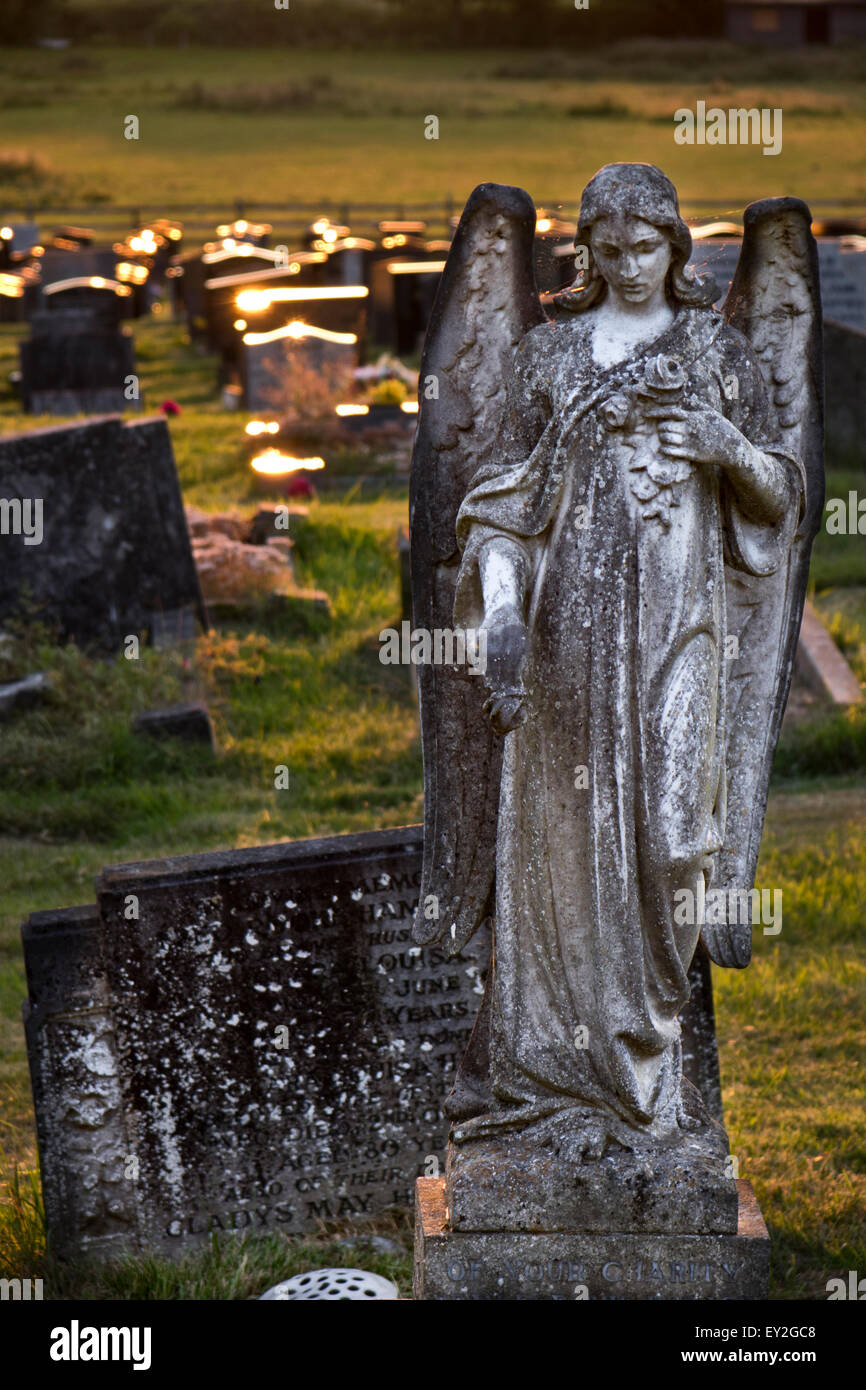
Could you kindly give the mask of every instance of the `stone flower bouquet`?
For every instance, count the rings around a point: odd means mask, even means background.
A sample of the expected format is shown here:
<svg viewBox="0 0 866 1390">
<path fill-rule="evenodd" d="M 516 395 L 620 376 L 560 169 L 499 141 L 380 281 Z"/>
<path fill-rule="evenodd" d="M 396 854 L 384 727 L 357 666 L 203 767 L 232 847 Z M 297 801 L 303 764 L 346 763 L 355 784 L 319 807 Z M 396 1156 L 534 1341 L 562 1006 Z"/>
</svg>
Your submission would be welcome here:
<svg viewBox="0 0 866 1390">
<path fill-rule="evenodd" d="M 644 506 L 641 514 L 644 519 L 658 518 L 667 529 L 670 525 L 670 509 L 680 504 L 682 488 L 693 467 L 687 460 L 666 458 L 661 452 L 657 429 L 659 408 L 689 404 L 682 396 L 686 386 L 686 374 L 678 358 L 664 354 L 659 354 L 647 361 L 642 382 L 630 389 L 617 392 L 599 407 L 602 420 L 608 430 L 623 433 L 623 446 L 633 452 L 629 465 L 631 491 Z"/>
</svg>

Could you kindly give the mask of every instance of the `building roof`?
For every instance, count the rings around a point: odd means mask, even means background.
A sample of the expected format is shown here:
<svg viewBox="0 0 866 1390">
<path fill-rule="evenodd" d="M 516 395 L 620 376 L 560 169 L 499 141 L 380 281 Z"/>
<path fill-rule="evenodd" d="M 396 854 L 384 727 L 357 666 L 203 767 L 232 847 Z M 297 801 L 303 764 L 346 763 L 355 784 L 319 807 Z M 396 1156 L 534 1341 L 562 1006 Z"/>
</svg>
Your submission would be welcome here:
<svg viewBox="0 0 866 1390">
<path fill-rule="evenodd" d="M 856 7 L 861 8 L 866 8 L 866 0 L 726 0 L 726 4 L 730 6 L 750 7 L 765 9 L 773 9 L 793 7 L 804 8 Z"/>
</svg>

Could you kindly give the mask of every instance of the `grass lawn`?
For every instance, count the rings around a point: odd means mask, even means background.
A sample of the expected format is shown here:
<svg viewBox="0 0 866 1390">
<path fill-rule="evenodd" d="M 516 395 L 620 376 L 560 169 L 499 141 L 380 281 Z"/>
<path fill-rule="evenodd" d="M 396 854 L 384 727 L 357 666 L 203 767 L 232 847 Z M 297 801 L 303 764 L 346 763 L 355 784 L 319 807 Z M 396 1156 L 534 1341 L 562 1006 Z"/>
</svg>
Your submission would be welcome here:
<svg viewBox="0 0 866 1390">
<path fill-rule="evenodd" d="M 460 206 L 476 183 L 491 180 L 524 185 L 537 200 L 576 202 L 584 182 L 602 163 L 625 158 L 659 163 L 677 183 L 684 205 L 701 198 L 739 214 L 745 201 L 779 192 L 830 200 L 866 197 L 864 48 L 764 55 L 724 44 L 632 42 L 600 51 L 582 52 L 576 28 L 574 50 L 553 53 L 486 50 L 449 52 L 339 51 L 299 49 L 80 48 L 59 52 L 31 49 L 0 53 L 3 114 L 0 153 L 0 198 L 14 202 L 147 204 L 249 201 L 439 202 L 450 193 Z M 783 108 L 783 152 L 768 159 L 756 146 L 684 146 L 674 143 L 673 111 L 702 99 L 709 105 Z M 124 139 L 124 117 L 139 116 L 140 139 Z M 424 139 L 424 120 L 431 113 L 439 118 L 439 139 Z"/>
</svg>

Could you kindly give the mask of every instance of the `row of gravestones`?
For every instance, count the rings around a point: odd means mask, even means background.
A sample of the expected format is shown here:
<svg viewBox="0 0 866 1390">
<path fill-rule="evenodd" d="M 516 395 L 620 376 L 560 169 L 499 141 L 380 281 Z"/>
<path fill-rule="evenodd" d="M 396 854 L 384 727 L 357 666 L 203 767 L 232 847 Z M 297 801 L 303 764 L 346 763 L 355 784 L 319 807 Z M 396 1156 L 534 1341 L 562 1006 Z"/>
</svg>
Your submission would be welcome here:
<svg viewBox="0 0 866 1390">
<path fill-rule="evenodd" d="M 126 422 L 114 417 L 8 435 L 0 440 L 0 622 L 25 611 L 57 628 L 60 637 L 102 651 L 120 651 L 126 636 L 175 627 L 187 629 L 190 614 L 206 622 L 167 423 L 163 418 Z M 829 323 L 824 333 L 828 362 L 828 443 L 840 450 L 857 451 L 866 432 L 866 336 Z"/>
<path fill-rule="evenodd" d="M 421 877 L 421 826 L 119 866 L 102 872 L 94 906 L 33 914 L 23 929 L 28 988 L 25 1018 L 48 1229 L 56 1253 L 112 1255 L 126 1249 L 180 1254 L 218 1232 L 295 1234 L 316 1229 L 322 1220 L 363 1219 L 391 1206 L 409 1206 L 416 1177 L 437 1175 L 443 1163 L 448 1127 L 441 1110 L 481 1001 L 490 947 L 485 929 L 454 959 L 441 948 L 412 946 L 411 927 Z M 685 1072 L 720 1116 L 720 1095 L 708 961 L 700 953 L 691 969 L 692 999 L 683 1017 Z"/>
<path fill-rule="evenodd" d="M 367 339 L 390 343 L 399 354 L 416 350 L 432 310 L 446 245 L 403 233 L 399 247 L 347 237 L 329 249 L 294 252 L 286 264 L 275 263 L 276 252 L 250 243 L 218 247 L 181 257 L 173 284 L 192 329 L 203 323 L 209 345 L 220 354 L 222 382 L 240 382 L 247 410 L 280 414 L 294 397 L 308 395 L 307 381 L 326 370 L 336 379 L 348 379 L 365 357 Z M 21 388 L 24 408 L 32 413 L 72 414 L 123 410 L 140 402 L 131 335 L 121 322 L 135 287 L 99 277 L 90 262 L 101 252 L 60 253 L 77 260 L 79 274 L 49 286 L 43 293 L 43 306 L 30 314 L 31 337 L 21 345 Z M 866 254 L 835 239 L 818 243 L 825 317 L 849 331 L 838 356 L 841 363 L 864 352 L 857 335 L 866 329 Z M 714 271 L 724 292 L 734 271 L 740 243 L 733 238 L 698 243 L 691 264 Z M 545 284 L 552 289 L 571 278 L 571 256 L 538 257 Z M 828 420 L 834 422 L 833 383 L 838 379 L 830 353 Z M 857 421 L 841 431 L 845 439 L 857 437 Z M 238 308 L 246 294 L 251 309 Z"/>
<path fill-rule="evenodd" d="M 328 256 L 315 252 L 301 253 L 299 271 L 248 268 L 207 282 L 204 298 L 211 343 L 221 351 L 227 378 L 239 371 L 246 409 L 280 415 L 287 401 L 305 393 L 308 380 L 327 374 L 334 382 L 347 381 L 363 357 L 368 331 L 375 342 L 392 339 L 397 352 L 412 352 L 426 328 L 438 285 L 441 246 L 416 239 L 397 254 L 385 253 L 374 242 L 363 243 L 364 249 L 337 249 Z M 853 376 L 857 384 L 866 370 L 866 250 L 847 248 L 844 238 L 818 242 L 823 306 L 827 324 L 827 443 L 831 458 L 850 455 L 859 445 L 866 422 L 866 399 L 861 391 L 847 389 Z M 328 294 L 328 285 L 339 292 L 354 284 L 367 290 L 367 299 L 297 299 L 293 313 L 317 330 L 355 341 L 296 336 L 297 328 L 287 326 L 286 304 L 278 301 L 256 315 L 256 332 L 237 327 L 237 296 L 245 290 L 290 287 L 300 296 L 307 285 L 314 295 Z M 699 271 L 709 269 L 717 276 L 722 301 L 735 271 L 741 240 L 722 238 L 696 243 L 691 263 Z M 552 289 L 573 279 L 573 256 L 554 254 L 569 250 L 560 238 L 550 249 L 543 242 L 537 258 L 543 286 Z"/>
<path fill-rule="evenodd" d="M 315 371 L 324 350 L 348 372 L 365 361 L 368 340 L 403 354 L 417 350 L 429 318 L 447 245 L 407 232 L 372 241 L 353 237 L 282 255 L 263 246 L 235 245 L 187 254 L 177 268 L 182 274 L 172 282 L 192 334 L 202 334 L 219 356 L 222 382 L 241 381 L 245 408 L 252 411 L 280 410 L 287 377 L 295 376 L 302 391 L 304 372 Z"/>
<path fill-rule="evenodd" d="M 366 340 L 390 344 L 398 354 L 414 353 L 426 331 L 448 243 L 426 241 L 419 233 L 406 232 L 377 242 L 345 237 L 330 248 L 293 253 L 288 266 L 274 266 L 274 251 L 249 245 L 188 254 L 183 260 L 183 279 L 177 282 L 191 328 L 203 324 L 209 345 L 220 353 L 225 380 L 240 375 L 246 409 L 260 411 L 278 406 L 286 377 L 315 369 L 322 345 L 298 343 L 287 326 L 291 316 L 328 332 L 355 336 L 356 344 L 331 351 L 348 369 L 363 360 Z M 824 315 L 856 331 L 866 331 L 866 253 L 838 240 L 819 242 Z M 574 259 L 566 224 L 557 224 L 550 233 L 537 236 L 536 270 L 541 291 L 552 292 L 574 280 Z M 741 244 L 737 238 L 697 242 L 692 265 L 715 270 L 723 296 L 732 277 Z M 252 323 L 239 316 L 238 297 L 246 291 L 289 290 L 297 297 L 290 312 L 282 299 L 251 312 Z M 362 299 L 326 298 L 330 291 L 338 296 L 353 286 L 367 292 Z M 302 298 L 305 288 L 312 292 L 309 301 Z"/>
</svg>

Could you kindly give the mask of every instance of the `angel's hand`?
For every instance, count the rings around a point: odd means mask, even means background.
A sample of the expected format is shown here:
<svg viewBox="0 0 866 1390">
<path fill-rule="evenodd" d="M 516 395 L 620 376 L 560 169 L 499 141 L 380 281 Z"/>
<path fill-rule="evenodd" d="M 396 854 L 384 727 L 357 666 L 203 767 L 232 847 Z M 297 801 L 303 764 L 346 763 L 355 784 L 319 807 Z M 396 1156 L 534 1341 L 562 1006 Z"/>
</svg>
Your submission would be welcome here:
<svg viewBox="0 0 866 1390">
<path fill-rule="evenodd" d="M 741 462 L 747 441 L 738 429 L 723 415 L 708 409 L 688 409 L 680 406 L 662 405 L 646 411 L 646 418 L 655 420 L 662 451 L 666 457 L 690 461 L 699 464 L 737 467 Z"/>
<path fill-rule="evenodd" d="M 752 953 L 752 934 L 750 925 L 723 923 L 710 925 L 705 923 L 702 928 L 701 937 L 712 959 L 716 964 L 727 968 L 742 969 L 749 965 Z"/>
<path fill-rule="evenodd" d="M 526 720 L 525 693 L 522 683 L 522 669 L 526 653 L 527 639 L 526 627 L 518 613 L 508 614 L 508 621 L 485 623 L 486 639 L 486 666 L 483 675 L 485 686 L 490 695 L 483 708 L 497 734 L 505 734 Z"/>
<path fill-rule="evenodd" d="M 495 733 L 503 736 L 518 727 L 526 721 L 527 715 L 524 691 L 516 691 L 502 694 L 491 694 L 483 706 L 484 712 L 488 717 Z"/>
</svg>

